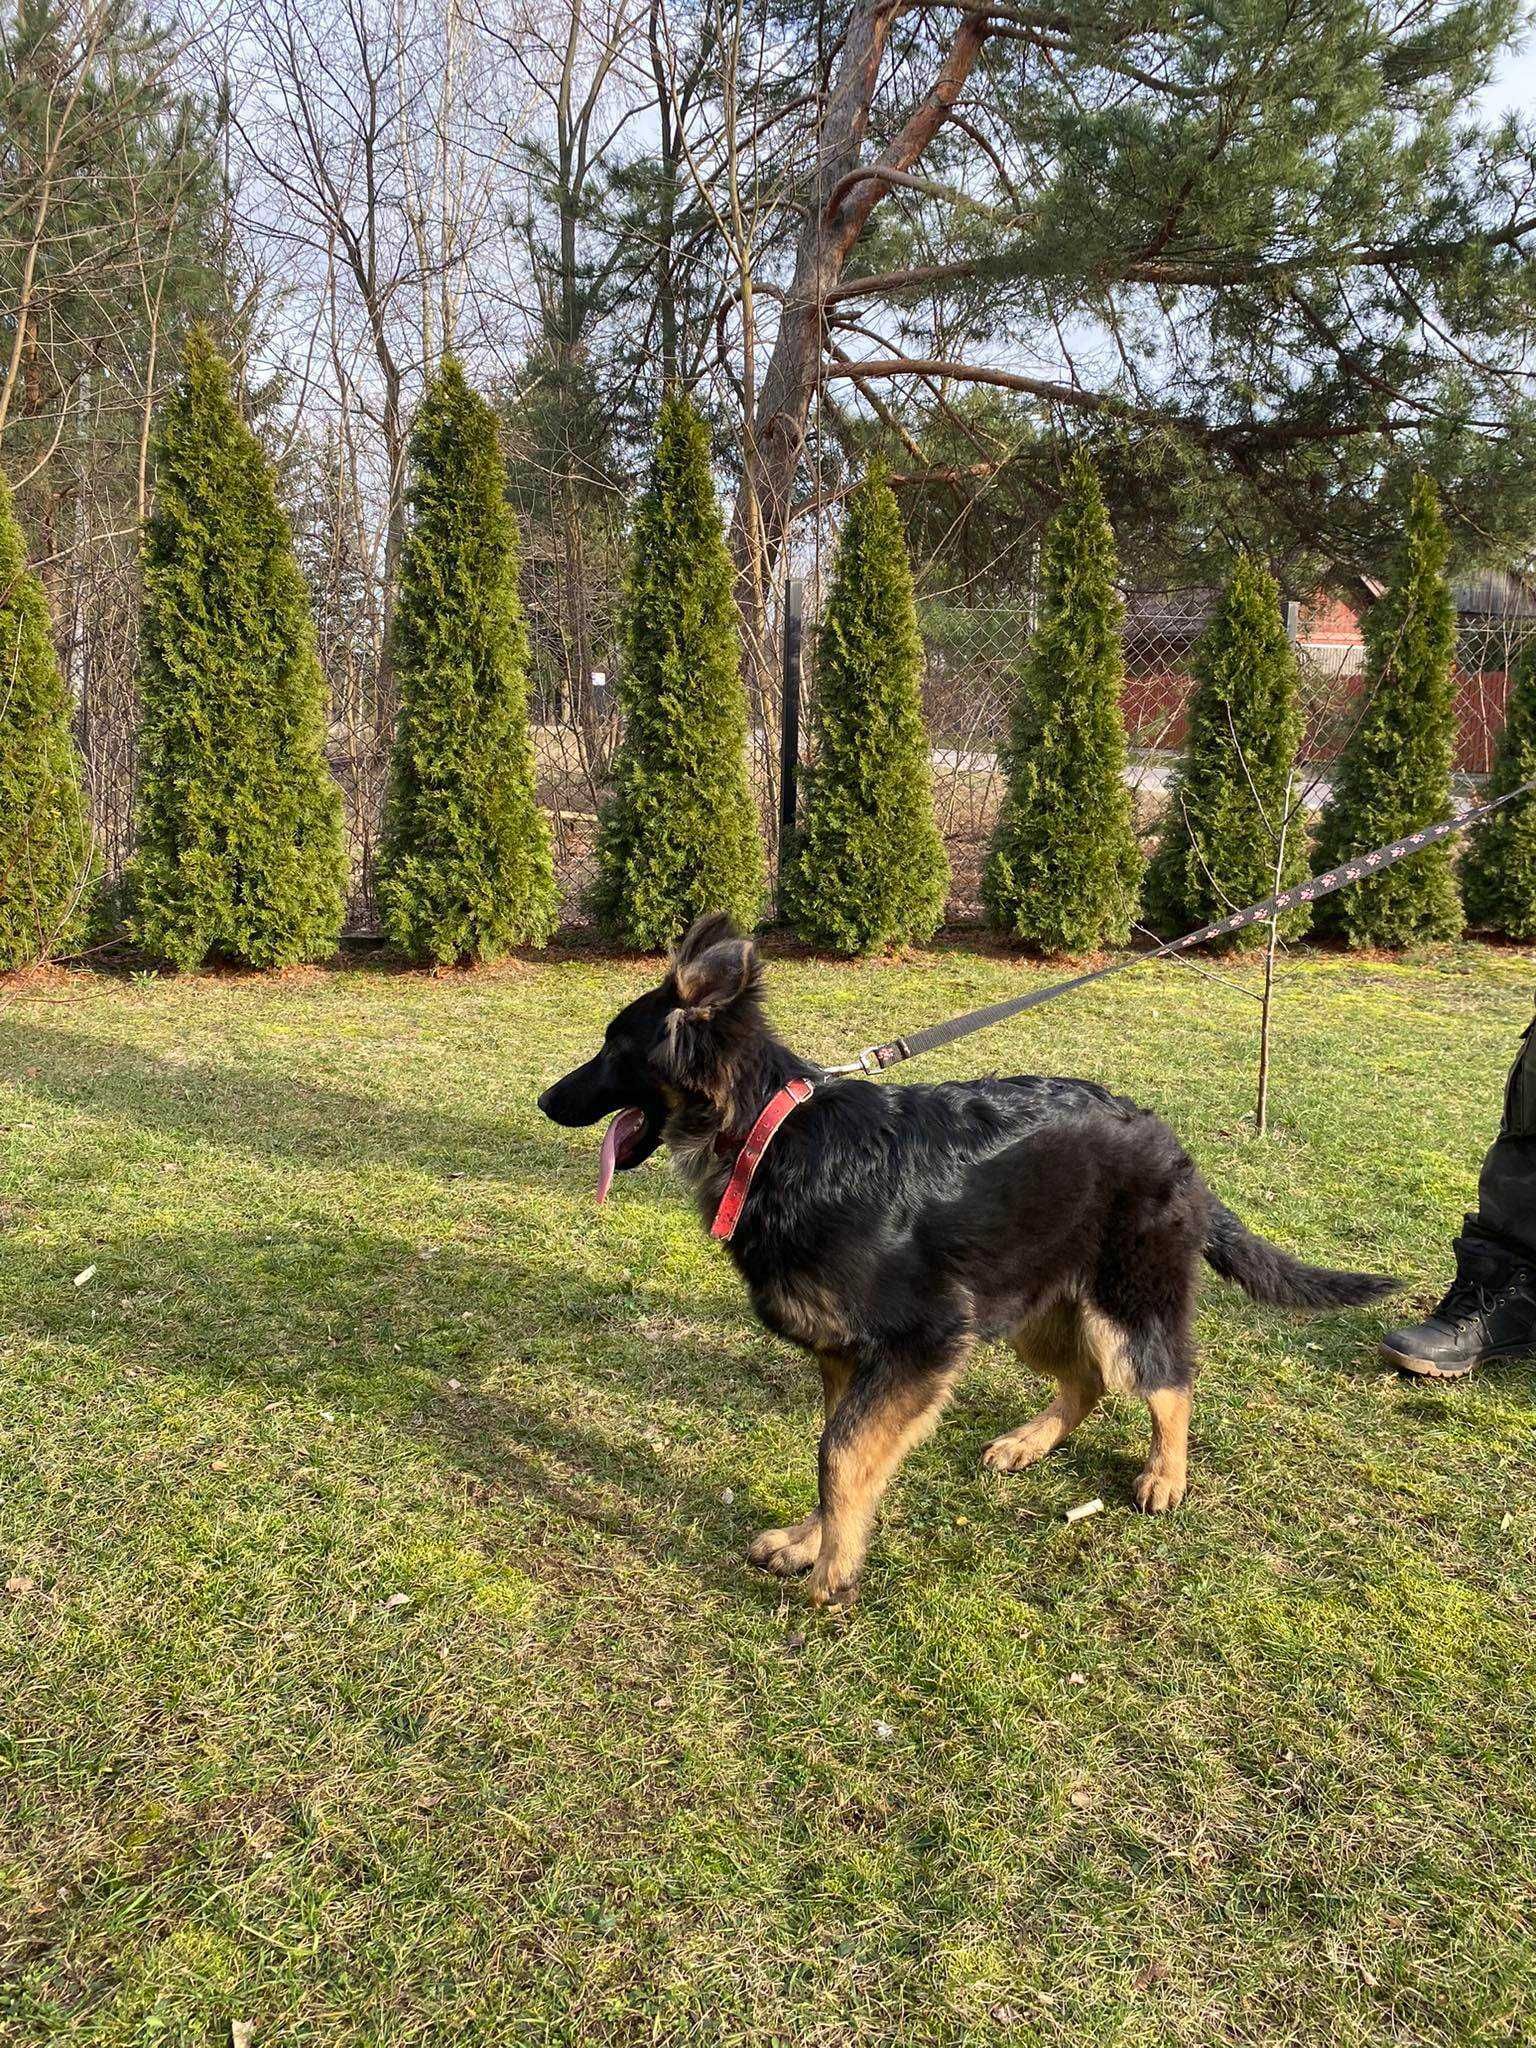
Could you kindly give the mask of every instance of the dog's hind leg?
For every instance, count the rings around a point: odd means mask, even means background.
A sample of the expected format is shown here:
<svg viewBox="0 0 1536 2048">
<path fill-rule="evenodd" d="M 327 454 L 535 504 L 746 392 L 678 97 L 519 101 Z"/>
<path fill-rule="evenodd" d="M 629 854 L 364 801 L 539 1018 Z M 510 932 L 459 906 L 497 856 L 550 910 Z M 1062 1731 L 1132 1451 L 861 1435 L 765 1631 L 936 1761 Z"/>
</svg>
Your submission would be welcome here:
<svg viewBox="0 0 1536 2048">
<path fill-rule="evenodd" d="M 1188 1442 L 1195 1360 L 1192 1330 L 1194 1291 L 1189 1279 L 1194 1260 L 1185 1256 L 1181 1286 L 1178 1260 L 1166 1258 L 1160 1268 L 1149 1263 L 1141 1269 L 1157 1277 L 1157 1297 L 1149 1301 L 1143 1284 L 1140 1300 L 1129 1299 L 1113 1323 L 1124 1330 L 1127 1356 L 1132 1370 L 1128 1391 L 1135 1391 L 1147 1404 L 1151 1423 L 1151 1445 L 1148 1460 L 1132 1485 L 1134 1504 L 1145 1513 L 1163 1513 L 1180 1506 L 1188 1484 Z"/>
<path fill-rule="evenodd" d="M 1151 1421 L 1151 1451 L 1132 1488 L 1135 1505 L 1146 1513 L 1166 1513 L 1184 1500 L 1188 1481 L 1188 1436 L 1196 1358 L 1193 1329 L 1197 1277 L 1208 1222 L 1207 1197 L 1186 1158 L 1179 1154 L 1165 1186 L 1144 1188 L 1138 1197 L 1124 1204 L 1114 1229 L 1106 1233 L 1093 1283 L 1094 1308 L 1106 1326 L 1122 1332 L 1131 1377 L 1125 1388 L 1146 1401 Z"/>
<path fill-rule="evenodd" d="M 1075 1303 L 1063 1303 L 1035 1317 L 1014 1336 L 1014 1346 L 1022 1361 L 1057 1381 L 1057 1395 L 1047 1407 L 1029 1421 L 991 1442 L 983 1454 L 983 1466 L 999 1472 L 1021 1471 L 1037 1463 L 1068 1438 L 1098 1404 L 1105 1390 L 1104 1376 L 1082 1314 Z"/>
<path fill-rule="evenodd" d="M 880 1497 L 904 1457 L 937 1423 L 963 1363 L 964 1348 L 957 1346 L 953 1354 L 928 1365 L 906 1365 L 884 1358 L 855 1374 L 823 1436 L 820 1451 L 821 1546 L 808 1588 L 812 1604 L 852 1604 Z"/>
<path fill-rule="evenodd" d="M 822 1545 L 822 1519 L 819 1507 L 797 1524 L 763 1530 L 748 1547 L 748 1562 L 780 1576 L 793 1576 L 814 1566 Z M 843 1354 L 826 1353 L 820 1357 L 824 1402 L 824 1426 L 830 1424 L 852 1375 L 852 1360 Z"/>
<path fill-rule="evenodd" d="M 1159 1389 L 1145 1396 L 1152 1421 L 1152 1443 L 1149 1458 L 1133 1485 L 1133 1497 L 1138 1508 L 1147 1513 L 1161 1513 L 1179 1506 L 1187 1489 L 1188 1435 L 1191 1406 L 1191 1390 L 1186 1386 Z"/>
</svg>

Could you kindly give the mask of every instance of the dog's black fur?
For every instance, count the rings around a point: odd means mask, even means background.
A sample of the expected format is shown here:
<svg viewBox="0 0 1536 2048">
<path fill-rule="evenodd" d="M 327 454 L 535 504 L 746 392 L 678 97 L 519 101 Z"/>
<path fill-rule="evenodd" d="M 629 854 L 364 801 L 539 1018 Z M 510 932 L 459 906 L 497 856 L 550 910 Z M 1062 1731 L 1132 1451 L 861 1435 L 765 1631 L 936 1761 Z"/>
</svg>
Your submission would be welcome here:
<svg viewBox="0 0 1536 2048">
<path fill-rule="evenodd" d="M 694 925 L 660 986 L 630 1004 L 609 1024 L 600 1053 L 542 1094 L 539 1107 L 560 1125 L 587 1125 L 628 1107 L 646 1118 L 617 1161 L 630 1170 L 666 1141 L 711 1220 L 728 1181 L 734 1153 L 774 1091 L 796 1075 L 816 1082 L 816 1093 L 785 1120 L 759 1166 L 729 1249 L 764 1323 L 821 1360 L 826 1407 L 817 1511 L 793 1528 L 763 1532 L 748 1555 L 781 1573 L 812 1567 L 812 1599 L 851 1599 L 880 1492 L 908 1447 L 934 1424 L 976 1341 L 1003 1338 L 1058 1381 L 1058 1398 L 1042 1415 L 988 1447 L 987 1464 L 1019 1470 L 1055 1447 L 1109 1390 L 1145 1398 L 1153 1421 L 1153 1452 L 1135 1487 L 1137 1504 L 1156 1512 L 1182 1499 L 1193 1350 L 1191 1327 L 1200 1258 L 1262 1302 L 1308 1309 L 1369 1302 L 1396 1284 L 1381 1277 L 1306 1266 L 1250 1232 L 1209 1190 L 1172 1130 L 1155 1115 L 1089 1081 L 1032 1076 L 900 1087 L 825 1076 L 775 1037 L 764 1019 L 756 949 L 716 916 Z"/>
</svg>

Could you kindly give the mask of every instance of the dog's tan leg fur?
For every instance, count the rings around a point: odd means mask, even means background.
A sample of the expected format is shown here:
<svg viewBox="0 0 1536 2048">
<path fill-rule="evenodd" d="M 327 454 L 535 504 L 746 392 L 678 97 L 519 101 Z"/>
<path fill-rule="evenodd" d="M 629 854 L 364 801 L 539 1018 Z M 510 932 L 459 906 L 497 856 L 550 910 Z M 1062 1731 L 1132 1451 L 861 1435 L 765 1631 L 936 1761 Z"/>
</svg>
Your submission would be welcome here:
<svg viewBox="0 0 1536 2048">
<path fill-rule="evenodd" d="M 1013 1338 L 1014 1346 L 1021 1360 L 1057 1381 L 1057 1396 L 1040 1414 L 990 1443 L 983 1454 L 984 1467 L 1001 1472 L 1021 1471 L 1038 1462 L 1065 1441 L 1097 1406 L 1105 1391 L 1105 1365 L 1114 1371 L 1115 1363 L 1107 1354 L 1113 1346 L 1098 1341 L 1106 1332 L 1090 1326 L 1074 1304 L 1065 1303 L 1034 1318 Z"/>
<path fill-rule="evenodd" d="M 983 1454 L 984 1467 L 999 1472 L 1021 1471 L 1037 1463 L 1068 1438 L 1099 1403 L 1102 1391 L 1084 1377 L 1061 1378 L 1055 1399 L 1034 1418 L 990 1443 Z"/>
<path fill-rule="evenodd" d="M 792 1576 L 809 1569 L 817 1561 L 822 1541 L 822 1519 L 819 1507 L 800 1522 L 789 1527 L 764 1529 L 753 1541 L 747 1552 L 748 1561 L 779 1576 Z M 851 1362 L 839 1354 L 825 1354 L 820 1357 L 824 1402 L 824 1425 L 831 1422 L 851 1375 Z"/>
<path fill-rule="evenodd" d="M 1191 1400 L 1189 1389 L 1168 1389 L 1146 1396 L 1152 1424 L 1152 1444 L 1148 1461 L 1134 1483 L 1133 1494 L 1137 1507 L 1147 1513 L 1161 1513 L 1179 1506 L 1187 1489 L 1188 1440 Z"/>
<path fill-rule="evenodd" d="M 906 1454 L 936 1426 L 958 1374 L 952 1371 L 910 1380 L 891 1388 L 848 1423 L 848 1410 L 842 1410 L 843 1427 L 829 1427 L 823 1439 L 821 1462 L 822 1545 L 807 1589 L 813 1605 L 852 1604 L 880 1498 Z"/>
</svg>

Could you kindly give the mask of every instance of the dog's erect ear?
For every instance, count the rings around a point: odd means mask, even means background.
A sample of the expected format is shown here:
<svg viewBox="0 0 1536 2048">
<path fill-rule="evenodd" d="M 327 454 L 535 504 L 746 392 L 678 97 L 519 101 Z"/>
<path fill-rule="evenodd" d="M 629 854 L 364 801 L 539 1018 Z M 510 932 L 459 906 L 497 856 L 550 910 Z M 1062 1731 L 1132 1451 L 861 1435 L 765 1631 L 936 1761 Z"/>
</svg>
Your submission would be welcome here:
<svg viewBox="0 0 1536 2048">
<path fill-rule="evenodd" d="M 729 919 L 716 913 L 697 920 L 671 961 L 668 990 L 673 1001 L 662 1040 L 653 1057 L 658 1069 L 677 1084 L 719 1099 L 728 1079 L 732 1050 L 740 1031 L 751 1027 L 761 975 L 757 952 L 751 940 L 737 935 Z"/>
<path fill-rule="evenodd" d="M 672 964 L 672 979 L 682 1012 L 689 1021 L 704 1022 L 722 1012 L 755 987 L 759 972 L 757 953 L 752 941 L 734 935 L 728 920 L 712 918 L 699 923 L 722 928 L 728 936 L 717 936 L 701 950 L 691 949 L 689 943 L 700 928 L 697 924 Z"/>
<path fill-rule="evenodd" d="M 715 911 L 704 913 L 695 920 L 674 951 L 673 966 L 678 969 L 685 963 L 695 960 L 717 944 L 736 939 L 738 935 L 730 918 L 726 913 Z"/>
</svg>

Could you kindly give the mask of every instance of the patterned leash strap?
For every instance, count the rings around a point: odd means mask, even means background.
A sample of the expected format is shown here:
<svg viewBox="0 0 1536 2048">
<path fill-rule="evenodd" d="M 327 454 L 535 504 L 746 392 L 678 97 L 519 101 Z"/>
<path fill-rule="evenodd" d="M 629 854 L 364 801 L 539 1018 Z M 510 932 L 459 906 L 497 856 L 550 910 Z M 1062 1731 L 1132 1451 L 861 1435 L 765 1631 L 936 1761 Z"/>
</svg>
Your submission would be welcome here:
<svg viewBox="0 0 1536 2048">
<path fill-rule="evenodd" d="M 866 1048 L 852 1062 L 826 1069 L 829 1074 L 876 1073 L 987 1028 L 1089 984 L 1227 936 L 1376 875 L 1402 859 L 1486 819 L 1512 801 L 1536 789 L 1536 782 L 1528 782 L 1502 796 L 1421 828 L 1401 838 L 1148 951 L 922 1029 L 891 1042 Z"/>
</svg>

